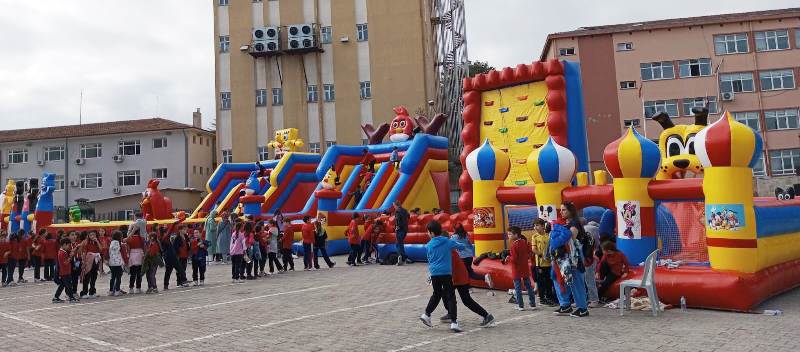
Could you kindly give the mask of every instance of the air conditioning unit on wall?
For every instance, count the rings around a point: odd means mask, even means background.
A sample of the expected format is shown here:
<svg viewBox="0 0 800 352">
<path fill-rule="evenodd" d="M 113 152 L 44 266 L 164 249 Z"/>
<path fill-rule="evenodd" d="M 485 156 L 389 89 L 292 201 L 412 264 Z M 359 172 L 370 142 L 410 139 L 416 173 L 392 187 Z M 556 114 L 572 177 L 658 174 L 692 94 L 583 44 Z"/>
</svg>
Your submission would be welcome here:
<svg viewBox="0 0 800 352">
<path fill-rule="evenodd" d="M 734 101 L 735 99 L 735 94 L 732 92 L 725 92 L 721 93 L 721 100 L 724 101 Z"/>
<path fill-rule="evenodd" d="M 85 159 L 83 158 L 79 158 L 75 160 L 76 165 L 81 165 L 85 164 Z"/>
<path fill-rule="evenodd" d="M 279 27 L 271 26 L 267 26 L 265 27 L 258 27 L 253 30 L 252 35 L 253 43 L 251 49 L 253 53 L 270 53 L 280 51 L 280 32 Z"/>
<path fill-rule="evenodd" d="M 297 50 L 312 49 L 317 47 L 316 33 L 313 24 L 296 24 L 296 25 L 287 25 L 287 43 L 286 50 L 292 51 L 293 50 Z"/>
<path fill-rule="evenodd" d="M 113 157 L 113 161 L 117 163 L 120 163 L 124 161 L 124 155 L 114 155 Z"/>
</svg>

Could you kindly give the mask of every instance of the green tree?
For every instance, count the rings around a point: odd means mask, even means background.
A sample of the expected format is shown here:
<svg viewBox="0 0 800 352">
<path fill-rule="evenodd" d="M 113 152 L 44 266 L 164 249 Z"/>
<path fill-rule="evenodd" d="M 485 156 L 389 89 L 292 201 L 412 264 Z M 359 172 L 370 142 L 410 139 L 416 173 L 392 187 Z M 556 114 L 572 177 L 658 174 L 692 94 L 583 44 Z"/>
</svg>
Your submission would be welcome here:
<svg viewBox="0 0 800 352">
<path fill-rule="evenodd" d="M 489 72 L 489 71 L 494 69 L 495 68 L 491 66 L 485 61 L 470 61 L 469 66 L 469 76 L 472 77 L 478 74 L 483 73 Z"/>
</svg>

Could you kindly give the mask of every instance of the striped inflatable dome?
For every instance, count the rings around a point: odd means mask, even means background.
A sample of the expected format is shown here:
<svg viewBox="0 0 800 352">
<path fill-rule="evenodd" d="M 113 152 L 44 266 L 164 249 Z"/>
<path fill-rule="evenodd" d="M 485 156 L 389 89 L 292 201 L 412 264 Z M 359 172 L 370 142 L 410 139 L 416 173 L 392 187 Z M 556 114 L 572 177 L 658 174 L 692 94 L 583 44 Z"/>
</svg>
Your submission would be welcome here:
<svg viewBox="0 0 800 352">
<path fill-rule="evenodd" d="M 626 133 L 622 137 L 611 143 L 604 150 L 603 159 L 607 169 L 612 176 L 616 178 L 653 178 L 658 170 L 661 160 L 661 154 L 657 144 L 641 135 L 631 126 Z"/>
<path fill-rule="evenodd" d="M 498 148 L 491 145 L 487 138 L 482 145 L 467 155 L 465 164 L 467 168 L 468 173 L 473 180 L 505 180 L 509 173 L 511 164 L 508 155 Z"/>
<path fill-rule="evenodd" d="M 570 183 L 575 174 L 577 166 L 576 156 L 568 149 L 556 143 L 552 137 L 541 147 L 536 149 L 527 157 L 527 169 L 531 177 L 535 183 Z"/>
<path fill-rule="evenodd" d="M 719 120 L 711 124 L 706 128 L 697 133 L 695 140 L 696 155 L 704 167 L 724 166 L 731 167 L 753 167 L 758 161 L 762 151 L 763 143 L 760 134 L 747 126 L 735 120 L 730 113 L 726 111 Z"/>
</svg>

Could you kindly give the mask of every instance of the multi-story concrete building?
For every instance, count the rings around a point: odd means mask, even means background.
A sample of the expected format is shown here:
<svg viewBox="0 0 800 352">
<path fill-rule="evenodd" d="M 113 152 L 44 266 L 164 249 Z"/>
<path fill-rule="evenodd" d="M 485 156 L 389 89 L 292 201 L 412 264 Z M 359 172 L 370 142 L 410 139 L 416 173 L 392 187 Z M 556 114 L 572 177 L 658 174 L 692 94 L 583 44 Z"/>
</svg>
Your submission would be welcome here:
<svg viewBox="0 0 800 352">
<path fill-rule="evenodd" d="M 176 209 L 193 209 L 199 202 L 208 177 L 215 169 L 215 133 L 201 128 L 201 117 L 198 110 L 194 115 L 193 126 L 159 118 L 28 129 L 0 131 L 0 179 L 3 185 L 10 179 L 17 180 L 40 178 L 43 172 L 50 172 L 56 175 L 55 205 L 61 208 L 75 204 L 80 198 L 89 201 L 106 200 L 141 193 L 151 178 L 160 179 L 160 189 L 194 189 L 195 197 L 179 197 L 190 201 L 180 201 L 173 204 Z M 97 213 L 116 213 L 122 210 L 135 210 L 141 197 L 125 197 L 133 200 L 124 204 L 116 203 L 114 208 L 95 209 Z"/>
<path fill-rule="evenodd" d="M 275 130 L 292 127 L 298 128 L 310 152 L 322 152 L 333 143 L 360 144 L 366 139 L 359 125 L 366 123 L 377 124 L 390 121 L 394 116 L 391 107 L 404 104 L 410 112 L 425 112 L 436 93 L 429 7 L 429 0 L 278 0 L 272 1 L 250 0 L 212 0 L 214 8 L 215 69 L 216 75 L 218 158 L 224 162 L 247 162 L 271 157 L 266 145 L 273 138 Z"/>
<path fill-rule="evenodd" d="M 650 139 L 657 139 L 662 129 L 656 122 L 643 117 L 658 111 L 666 111 L 677 124 L 692 122 L 690 107 L 707 104 L 712 114 L 710 121 L 714 122 L 722 111 L 728 110 L 740 121 L 758 131 L 763 136 L 765 153 L 754 172 L 759 179 L 759 194 L 767 194 L 772 186 L 797 183 L 797 177 L 773 177 L 797 175 L 800 170 L 800 147 L 798 113 L 800 98 L 796 78 L 800 72 L 800 8 L 774 10 L 579 28 L 573 31 L 549 34 L 541 55 L 542 59 L 555 58 L 580 61 L 589 138 L 590 159 L 593 169 L 603 169 L 602 152 L 607 144 L 620 136 L 621 129 L 633 124 Z"/>
</svg>

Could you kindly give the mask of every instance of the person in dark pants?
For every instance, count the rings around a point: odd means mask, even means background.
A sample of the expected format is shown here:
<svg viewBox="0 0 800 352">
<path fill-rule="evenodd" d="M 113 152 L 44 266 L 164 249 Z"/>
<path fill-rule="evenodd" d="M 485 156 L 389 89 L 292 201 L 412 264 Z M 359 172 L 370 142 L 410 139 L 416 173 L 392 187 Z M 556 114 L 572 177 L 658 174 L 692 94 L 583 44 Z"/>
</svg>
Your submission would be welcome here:
<svg viewBox="0 0 800 352">
<path fill-rule="evenodd" d="M 294 231 L 292 227 L 290 219 L 284 219 L 283 232 L 283 236 L 281 240 L 282 244 L 282 249 L 281 249 L 284 271 L 294 271 L 294 263 L 292 253 L 292 245 L 294 241 Z"/>
<path fill-rule="evenodd" d="M 44 263 L 43 257 L 45 250 L 45 237 L 47 233 L 46 229 L 40 229 L 37 234 L 33 235 L 33 231 L 30 236 L 31 246 L 31 252 L 30 257 L 31 265 L 34 269 L 34 282 L 44 281 L 41 274 Z"/>
<path fill-rule="evenodd" d="M 301 228 L 302 236 L 303 254 L 304 270 L 310 270 L 314 267 L 312 267 L 314 256 L 314 252 L 312 251 L 312 247 L 315 239 L 314 232 L 314 226 L 311 224 L 309 215 L 303 218 L 303 224 Z"/>
<path fill-rule="evenodd" d="M 230 247 L 229 253 L 232 261 L 232 277 L 233 283 L 244 283 L 244 269 L 245 237 L 245 233 L 242 229 L 244 225 L 240 222 L 237 222 L 234 227 L 234 231 L 231 236 Z"/>
<path fill-rule="evenodd" d="M 156 273 L 159 266 L 164 266 L 164 263 L 162 255 L 161 247 L 159 243 L 158 236 L 155 232 L 148 234 L 148 240 L 146 245 L 147 251 L 142 262 L 142 269 L 146 274 L 148 288 L 145 294 L 151 294 L 158 293 Z"/>
<path fill-rule="evenodd" d="M 195 228 L 190 247 L 190 252 L 192 264 L 192 278 L 195 286 L 203 286 L 205 277 L 206 267 L 206 258 L 208 254 L 207 249 L 211 242 L 200 238 L 200 230 Z"/>
<path fill-rule="evenodd" d="M 360 202 L 363 195 L 363 192 L 360 184 L 357 184 L 355 190 L 350 193 L 350 194 L 353 198 L 353 205 L 352 209 L 356 209 L 359 202 Z"/>
<path fill-rule="evenodd" d="M 602 244 L 603 255 L 600 261 L 598 274 L 600 281 L 598 288 L 600 295 L 605 295 L 607 290 L 614 284 L 614 282 L 627 273 L 630 267 L 630 265 L 626 257 L 622 252 L 618 251 L 615 242 L 607 241 Z"/>
<path fill-rule="evenodd" d="M 72 266 L 71 281 L 72 289 L 73 293 L 78 292 L 78 284 L 80 276 L 82 263 L 80 244 L 85 240 L 88 235 L 85 231 L 81 231 L 79 235 L 76 231 L 71 231 L 68 236 L 71 242 L 72 251 L 70 251 L 72 259 Z"/>
<path fill-rule="evenodd" d="M 270 220 L 269 222 L 270 226 L 266 236 L 268 244 L 267 247 L 267 257 L 269 264 L 269 270 L 270 274 L 274 273 L 276 266 L 279 273 L 283 272 L 283 269 L 277 257 L 279 250 L 278 240 L 279 234 L 276 220 Z"/>
<path fill-rule="evenodd" d="M 81 299 L 86 298 L 96 298 L 96 283 L 101 262 L 101 253 L 103 246 L 101 242 L 97 236 L 97 232 L 92 230 L 88 234 L 86 238 L 81 244 L 82 258 L 82 266 L 81 270 L 83 274 L 82 277 L 83 286 L 80 295 Z"/>
<path fill-rule="evenodd" d="M 399 200 L 395 200 L 394 204 L 395 208 L 395 222 L 396 244 L 396 249 L 398 253 L 398 260 L 397 265 L 400 266 L 405 264 L 408 259 L 405 252 L 404 241 L 408 231 L 408 224 L 410 216 L 407 210 L 403 208 L 401 203 Z"/>
<path fill-rule="evenodd" d="M 11 255 L 11 246 L 10 242 L 6 241 L 7 234 L 2 230 L 0 230 L 0 286 L 5 287 L 8 285 L 8 262 Z"/>
<path fill-rule="evenodd" d="M 6 265 L 5 269 L 4 274 L 3 286 L 14 286 L 18 285 L 14 281 L 14 274 L 16 266 L 17 261 L 16 254 L 18 250 L 19 243 L 16 234 L 11 233 L 9 237 L 7 244 L 6 243 L 7 248 L 5 253 L 0 253 L 4 255 L 6 259 Z M 1 235 L 5 236 L 5 232 Z"/>
<path fill-rule="evenodd" d="M 360 256 L 361 252 L 361 238 L 358 227 L 360 216 L 358 213 L 353 213 L 353 217 L 346 231 L 350 248 L 350 252 L 348 257 L 347 264 L 351 266 L 356 266 L 362 264 Z"/>
<path fill-rule="evenodd" d="M 453 276 L 453 284 L 460 297 L 463 304 L 469 309 L 483 318 L 483 320 L 480 324 L 481 327 L 487 327 L 494 322 L 494 317 L 485 310 L 481 305 L 474 301 L 470 293 L 469 276 L 467 269 L 467 265 L 459 257 L 458 251 L 451 251 L 451 261 Z M 451 322 L 450 314 L 447 314 L 439 319 L 444 322 Z"/>
<path fill-rule="evenodd" d="M 59 249 L 59 239 L 56 239 L 52 233 L 47 233 L 44 244 L 44 279 L 48 281 L 56 279 L 54 278 L 59 275 L 55 271 L 56 262 Z"/>
<path fill-rule="evenodd" d="M 163 285 L 163 290 L 169 290 L 169 282 L 173 271 L 180 267 L 176 251 L 175 243 L 177 235 L 170 235 L 165 227 L 160 227 L 160 241 L 165 270 L 164 272 Z M 180 279 L 179 274 L 177 279 Z"/>
<path fill-rule="evenodd" d="M 550 238 L 551 225 L 543 219 L 539 218 L 534 220 L 534 231 L 531 242 L 531 249 L 535 257 L 533 261 L 532 270 L 537 287 L 540 303 L 549 306 L 554 306 L 557 302 L 552 280 L 550 277 L 552 266 L 551 262 L 547 255 Z"/>
<path fill-rule="evenodd" d="M 318 219 L 314 222 L 315 232 L 315 240 L 313 252 L 315 253 L 314 258 L 314 266 L 317 270 L 320 268 L 318 260 L 319 256 L 315 254 L 318 252 L 323 258 L 328 267 L 331 268 L 337 263 L 331 261 L 326 250 L 327 234 L 322 225 L 321 221 Z"/>
<path fill-rule="evenodd" d="M 62 292 L 65 290 L 70 302 L 76 302 L 77 300 L 72 289 L 71 277 L 72 279 L 72 264 L 70 259 L 71 255 L 71 243 L 68 238 L 62 238 L 60 242 L 61 248 L 57 254 L 58 270 L 57 275 L 58 279 L 56 279 L 58 286 L 53 298 L 53 303 L 59 303 L 64 302 L 60 297 Z"/>
<path fill-rule="evenodd" d="M 189 243 L 187 229 L 185 225 L 180 225 L 178 233 L 175 239 L 174 245 L 178 260 L 179 265 L 176 268 L 177 279 L 178 281 L 177 286 L 188 287 L 187 269 L 189 258 Z"/>
<path fill-rule="evenodd" d="M 420 320 L 427 326 L 431 327 L 432 325 L 430 316 L 438 305 L 440 300 L 443 300 L 451 320 L 450 329 L 454 332 L 462 332 L 457 320 L 457 311 L 453 285 L 452 268 L 452 258 L 451 251 L 454 249 L 463 249 L 463 245 L 447 238 L 447 234 L 443 232 L 440 222 L 433 220 L 427 226 L 428 235 L 432 238 L 426 245 L 428 264 L 428 268 L 433 292 L 425 309 L 425 312 L 420 316 Z"/>
<path fill-rule="evenodd" d="M 27 280 L 24 279 L 24 270 L 27 266 L 29 262 L 30 254 L 30 250 L 32 239 L 31 237 L 26 237 L 24 230 L 20 229 L 17 234 L 16 238 L 18 243 L 16 255 L 18 274 L 18 278 L 17 283 L 27 283 Z"/>
</svg>

